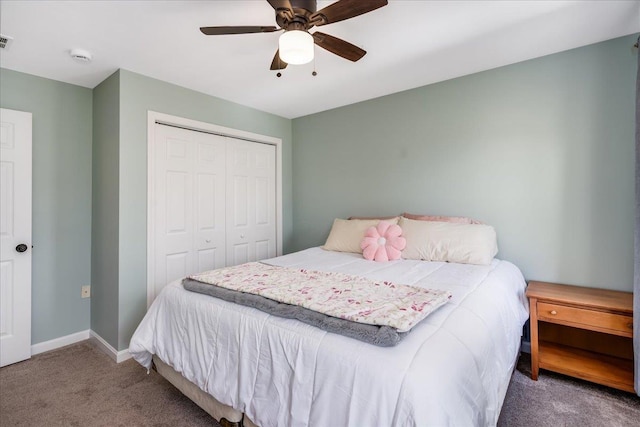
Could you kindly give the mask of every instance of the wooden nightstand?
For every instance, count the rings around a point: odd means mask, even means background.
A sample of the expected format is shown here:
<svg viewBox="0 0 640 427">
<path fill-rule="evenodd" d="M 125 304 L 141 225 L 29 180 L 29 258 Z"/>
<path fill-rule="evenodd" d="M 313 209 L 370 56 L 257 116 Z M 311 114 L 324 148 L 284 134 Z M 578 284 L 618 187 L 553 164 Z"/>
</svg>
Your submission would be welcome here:
<svg viewBox="0 0 640 427">
<path fill-rule="evenodd" d="M 632 293 L 530 281 L 526 292 L 530 305 L 532 379 L 537 380 L 539 368 L 557 372 L 627 391 L 634 392 L 633 372 L 633 300 Z"/>
</svg>

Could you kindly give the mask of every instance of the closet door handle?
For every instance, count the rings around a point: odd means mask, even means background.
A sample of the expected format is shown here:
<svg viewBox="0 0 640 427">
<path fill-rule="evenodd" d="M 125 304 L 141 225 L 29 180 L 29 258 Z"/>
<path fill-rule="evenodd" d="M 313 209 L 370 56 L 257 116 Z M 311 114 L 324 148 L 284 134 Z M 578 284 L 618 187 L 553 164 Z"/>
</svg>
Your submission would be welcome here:
<svg viewBox="0 0 640 427">
<path fill-rule="evenodd" d="M 17 252 L 21 253 L 27 251 L 28 247 L 26 244 L 18 244 L 15 249 L 16 249 Z"/>
</svg>

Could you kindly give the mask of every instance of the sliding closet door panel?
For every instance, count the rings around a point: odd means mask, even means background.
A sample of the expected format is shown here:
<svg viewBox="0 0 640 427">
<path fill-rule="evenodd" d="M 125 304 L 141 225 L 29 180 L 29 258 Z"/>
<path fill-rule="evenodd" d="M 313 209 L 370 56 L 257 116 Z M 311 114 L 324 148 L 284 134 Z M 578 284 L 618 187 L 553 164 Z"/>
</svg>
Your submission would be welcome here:
<svg viewBox="0 0 640 427">
<path fill-rule="evenodd" d="M 225 194 L 226 143 L 224 138 L 219 136 L 191 131 L 198 134 L 196 177 L 196 196 L 195 203 L 196 222 L 195 249 L 197 253 L 195 273 L 226 266 L 226 261 Z"/>
<path fill-rule="evenodd" d="M 155 188 L 154 192 L 156 233 L 154 250 L 155 258 L 154 280 L 155 296 L 169 282 L 200 271 L 221 267 L 225 265 L 225 164 L 226 148 L 224 139 L 218 136 L 161 125 L 156 125 L 155 170 Z"/>
<path fill-rule="evenodd" d="M 275 175 L 276 167 L 275 163 L 276 153 L 276 149 L 274 145 L 254 144 L 253 169 L 254 186 L 255 190 L 252 196 L 252 209 L 254 218 L 255 241 L 254 239 L 255 259 L 259 260 L 276 256 L 276 182 Z"/>
<path fill-rule="evenodd" d="M 190 149 L 190 143 L 188 137 L 175 132 L 163 126 L 158 126 L 157 132 L 156 171 L 157 182 L 155 199 L 157 204 L 156 214 L 157 236 L 155 252 L 157 257 L 155 277 L 156 281 L 156 295 L 165 284 L 184 275 L 189 270 L 188 259 L 190 250 L 191 224 L 189 201 L 192 197 L 192 187 L 188 170 L 190 165 L 190 161 L 194 156 Z"/>
<path fill-rule="evenodd" d="M 230 218 L 234 227 L 249 227 L 249 208 L 248 203 L 250 180 L 248 176 L 244 175 L 233 175 L 229 178 L 232 180 L 232 189 L 231 194 L 233 194 L 233 206 L 231 211 L 234 215 Z"/>
<path fill-rule="evenodd" d="M 238 140 L 229 139 L 227 145 L 227 243 L 228 265 L 236 265 L 244 262 L 259 260 L 276 256 L 275 179 L 275 146 Z"/>
</svg>

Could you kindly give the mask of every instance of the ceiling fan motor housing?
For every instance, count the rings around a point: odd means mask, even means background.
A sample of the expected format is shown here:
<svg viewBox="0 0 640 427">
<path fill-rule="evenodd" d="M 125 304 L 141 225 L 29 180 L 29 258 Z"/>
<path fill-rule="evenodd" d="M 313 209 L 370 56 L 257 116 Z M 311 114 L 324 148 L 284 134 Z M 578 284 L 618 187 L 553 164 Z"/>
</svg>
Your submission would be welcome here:
<svg viewBox="0 0 640 427">
<path fill-rule="evenodd" d="M 316 0 L 290 0 L 291 8 L 285 7 L 275 9 L 276 15 L 276 21 L 280 27 L 286 30 L 306 30 L 311 27 L 309 17 L 318 10 Z M 294 15 L 290 14 L 293 9 Z"/>
</svg>

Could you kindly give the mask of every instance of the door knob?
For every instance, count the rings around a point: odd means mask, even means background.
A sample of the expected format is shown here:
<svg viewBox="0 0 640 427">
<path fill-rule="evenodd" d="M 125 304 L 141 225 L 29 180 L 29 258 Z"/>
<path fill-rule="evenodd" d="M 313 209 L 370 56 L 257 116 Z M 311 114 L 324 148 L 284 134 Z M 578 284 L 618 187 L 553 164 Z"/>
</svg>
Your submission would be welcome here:
<svg viewBox="0 0 640 427">
<path fill-rule="evenodd" d="M 28 248 L 26 244 L 18 244 L 15 249 L 16 249 L 16 251 L 20 253 L 25 252 Z"/>
</svg>

